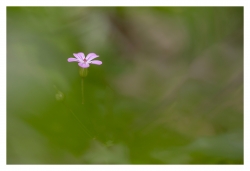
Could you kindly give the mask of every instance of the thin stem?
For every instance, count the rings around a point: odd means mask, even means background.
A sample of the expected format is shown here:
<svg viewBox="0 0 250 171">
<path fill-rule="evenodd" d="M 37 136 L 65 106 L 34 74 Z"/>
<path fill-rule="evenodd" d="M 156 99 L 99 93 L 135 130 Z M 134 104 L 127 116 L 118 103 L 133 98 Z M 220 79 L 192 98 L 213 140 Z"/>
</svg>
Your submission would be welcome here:
<svg viewBox="0 0 250 171">
<path fill-rule="evenodd" d="M 82 89 L 82 104 L 84 104 L 84 80 L 83 76 L 81 81 Z"/>
<path fill-rule="evenodd" d="M 76 119 L 80 124 L 85 133 L 88 134 L 89 137 L 92 138 L 93 138 L 87 130 L 87 129 L 84 125 L 80 120 L 68 106 L 63 102 L 63 103 L 68 109 L 71 113 Z"/>
</svg>

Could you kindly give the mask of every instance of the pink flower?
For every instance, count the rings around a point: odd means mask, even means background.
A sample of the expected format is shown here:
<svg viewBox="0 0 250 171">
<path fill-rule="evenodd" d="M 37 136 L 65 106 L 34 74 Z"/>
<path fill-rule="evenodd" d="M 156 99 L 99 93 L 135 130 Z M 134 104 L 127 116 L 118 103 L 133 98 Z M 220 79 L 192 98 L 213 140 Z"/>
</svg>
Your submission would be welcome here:
<svg viewBox="0 0 250 171">
<path fill-rule="evenodd" d="M 84 53 L 80 52 L 78 53 L 74 53 L 72 54 L 76 57 L 74 58 L 68 58 L 68 62 L 78 62 L 78 65 L 83 68 L 88 68 L 89 66 L 89 64 L 93 64 L 100 65 L 102 64 L 102 62 L 98 60 L 92 60 L 94 59 L 98 57 L 100 57 L 94 53 L 89 53 L 86 57 L 86 59 Z"/>
</svg>

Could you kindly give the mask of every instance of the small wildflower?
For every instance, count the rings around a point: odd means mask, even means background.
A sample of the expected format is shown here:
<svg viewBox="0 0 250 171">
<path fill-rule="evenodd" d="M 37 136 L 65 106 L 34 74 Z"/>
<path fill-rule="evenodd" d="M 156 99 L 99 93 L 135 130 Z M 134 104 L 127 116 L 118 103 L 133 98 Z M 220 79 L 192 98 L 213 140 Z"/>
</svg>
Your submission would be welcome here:
<svg viewBox="0 0 250 171">
<path fill-rule="evenodd" d="M 88 64 L 92 64 L 101 65 L 102 63 L 102 61 L 96 60 L 92 60 L 100 56 L 96 55 L 98 54 L 93 53 L 89 53 L 86 57 L 86 59 L 84 53 L 80 52 L 78 53 L 74 53 L 72 54 L 76 57 L 74 58 L 68 58 L 68 62 L 78 62 L 78 65 L 82 68 L 87 68 L 91 65 Z"/>
</svg>

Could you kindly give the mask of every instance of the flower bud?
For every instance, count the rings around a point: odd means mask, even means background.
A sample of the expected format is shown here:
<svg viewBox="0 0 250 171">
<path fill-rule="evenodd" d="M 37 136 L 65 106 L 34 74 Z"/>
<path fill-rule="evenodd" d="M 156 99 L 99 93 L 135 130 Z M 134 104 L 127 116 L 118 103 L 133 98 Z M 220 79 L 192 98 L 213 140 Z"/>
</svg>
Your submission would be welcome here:
<svg viewBox="0 0 250 171">
<path fill-rule="evenodd" d="M 86 77 L 88 73 L 88 72 L 87 68 L 84 68 L 80 67 L 79 72 L 80 76 L 82 77 Z"/>
<path fill-rule="evenodd" d="M 60 91 L 58 91 L 55 96 L 56 100 L 60 101 L 64 100 L 64 94 Z"/>
</svg>

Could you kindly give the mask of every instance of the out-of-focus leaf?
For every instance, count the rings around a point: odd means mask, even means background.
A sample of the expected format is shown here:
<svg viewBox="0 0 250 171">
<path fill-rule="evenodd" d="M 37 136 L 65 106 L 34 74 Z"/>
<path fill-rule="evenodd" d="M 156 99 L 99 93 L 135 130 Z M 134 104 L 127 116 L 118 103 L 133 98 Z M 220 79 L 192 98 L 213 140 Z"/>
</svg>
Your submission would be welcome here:
<svg viewBox="0 0 250 171">
<path fill-rule="evenodd" d="M 89 150 L 88 150 L 84 156 L 84 158 L 87 163 L 100 164 L 128 164 L 130 163 L 129 159 L 129 155 L 127 147 L 121 144 L 114 144 L 116 145 L 110 144 L 110 142 L 109 140 L 107 146 L 97 141 L 93 141 Z"/>
</svg>

